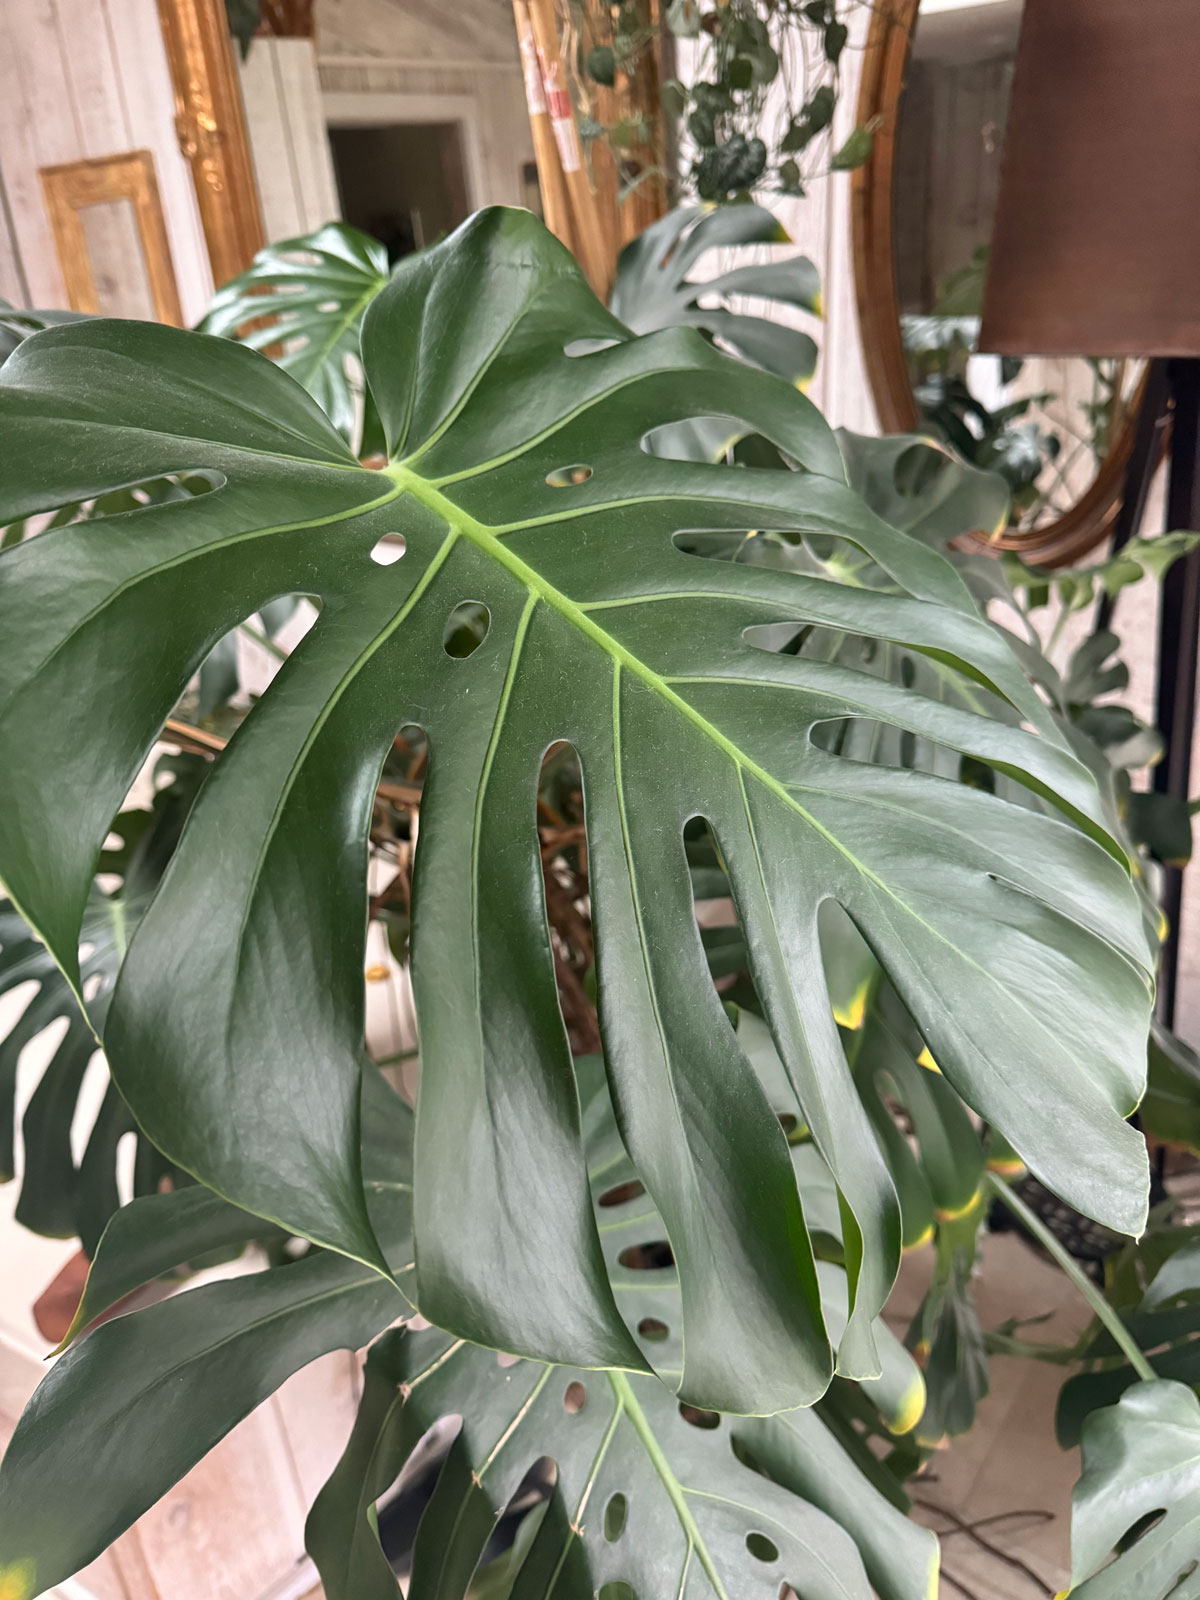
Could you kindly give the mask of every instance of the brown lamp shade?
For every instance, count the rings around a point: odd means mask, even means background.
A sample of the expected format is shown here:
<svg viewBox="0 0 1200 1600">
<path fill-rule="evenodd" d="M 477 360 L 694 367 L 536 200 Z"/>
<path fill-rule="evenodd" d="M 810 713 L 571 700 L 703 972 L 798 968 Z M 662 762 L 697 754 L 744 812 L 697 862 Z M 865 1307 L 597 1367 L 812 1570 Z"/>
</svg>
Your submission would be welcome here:
<svg viewBox="0 0 1200 1600">
<path fill-rule="evenodd" d="M 1200 0 L 1026 0 L 1016 67 L 984 302 L 980 350 L 1010 355 L 1200 356 Z"/>
</svg>

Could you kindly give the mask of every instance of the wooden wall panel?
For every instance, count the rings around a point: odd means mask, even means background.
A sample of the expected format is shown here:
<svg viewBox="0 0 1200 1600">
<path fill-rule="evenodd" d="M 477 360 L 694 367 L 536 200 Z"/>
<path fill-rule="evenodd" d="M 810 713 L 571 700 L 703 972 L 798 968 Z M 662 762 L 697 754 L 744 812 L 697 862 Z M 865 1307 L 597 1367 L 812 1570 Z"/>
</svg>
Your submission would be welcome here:
<svg viewBox="0 0 1200 1600">
<path fill-rule="evenodd" d="M 190 175 L 177 146 L 173 118 L 173 101 L 154 0 L 0 0 L 0 23 L 5 46 L 0 51 L 0 179 L 4 203 L 0 208 L 0 293 L 19 302 L 50 307 L 65 305 L 65 291 L 38 177 L 38 168 L 145 148 L 153 153 L 185 320 L 201 316 L 212 290 Z"/>
<path fill-rule="evenodd" d="M 240 68 L 248 132 L 262 209 L 265 236 L 270 242 L 309 232 L 341 215 L 327 135 L 315 54 L 310 39 L 254 39 L 248 56 Z"/>
</svg>

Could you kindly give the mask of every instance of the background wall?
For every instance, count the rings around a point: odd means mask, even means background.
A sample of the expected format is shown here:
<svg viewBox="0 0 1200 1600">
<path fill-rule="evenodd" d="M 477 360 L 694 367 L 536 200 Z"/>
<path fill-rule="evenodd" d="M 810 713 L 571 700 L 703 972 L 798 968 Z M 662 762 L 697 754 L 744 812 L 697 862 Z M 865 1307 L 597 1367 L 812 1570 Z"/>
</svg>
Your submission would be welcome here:
<svg viewBox="0 0 1200 1600">
<path fill-rule="evenodd" d="M 414 114 L 379 116 L 378 120 L 436 122 L 435 98 L 452 98 L 469 102 L 463 112 L 472 124 L 478 155 L 475 203 L 526 204 L 523 169 L 534 160 L 511 9 L 499 0 L 348 0 L 316 0 L 316 55 L 322 92 L 338 96 L 336 121 L 359 120 L 345 115 L 346 96 L 371 93 L 410 98 Z M 377 120 L 375 112 L 362 120 Z"/>
<path fill-rule="evenodd" d="M 152 153 L 185 323 L 199 318 L 213 287 L 190 170 L 179 150 L 174 125 L 174 101 L 155 0 L 0 0 L 0 295 L 19 305 L 63 307 L 67 300 L 38 172 L 38 168 L 146 148 Z"/>
</svg>

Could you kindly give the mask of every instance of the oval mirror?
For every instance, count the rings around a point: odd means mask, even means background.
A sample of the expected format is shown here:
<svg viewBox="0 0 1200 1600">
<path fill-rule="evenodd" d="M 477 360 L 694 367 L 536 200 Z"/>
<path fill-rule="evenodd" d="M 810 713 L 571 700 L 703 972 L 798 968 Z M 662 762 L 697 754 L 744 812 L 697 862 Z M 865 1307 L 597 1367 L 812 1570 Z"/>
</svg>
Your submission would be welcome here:
<svg viewBox="0 0 1200 1600">
<path fill-rule="evenodd" d="M 860 92 L 858 122 L 877 125 L 874 156 L 855 176 L 853 212 L 855 272 L 865 358 L 883 430 L 922 431 L 943 439 L 974 464 L 999 470 L 1010 484 L 1014 504 L 1008 527 L 990 532 L 989 542 L 1048 565 L 1072 561 L 1106 538 L 1119 507 L 1145 363 L 1029 355 L 1020 359 L 977 354 L 978 332 L 1023 0 L 879 0 L 873 11 Z"/>
</svg>

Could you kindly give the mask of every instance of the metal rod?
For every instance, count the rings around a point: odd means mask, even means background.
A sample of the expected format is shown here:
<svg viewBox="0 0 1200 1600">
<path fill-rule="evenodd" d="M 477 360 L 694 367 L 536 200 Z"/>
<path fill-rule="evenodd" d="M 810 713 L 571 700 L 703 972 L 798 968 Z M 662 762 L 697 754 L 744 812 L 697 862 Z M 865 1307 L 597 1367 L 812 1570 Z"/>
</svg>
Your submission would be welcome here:
<svg viewBox="0 0 1200 1600">
<path fill-rule="evenodd" d="M 1161 457 L 1163 445 L 1162 435 L 1168 424 L 1169 387 L 1166 360 L 1154 359 L 1148 365 L 1129 459 L 1126 468 L 1124 490 L 1120 508 L 1114 523 L 1109 554 L 1113 557 L 1136 536 L 1141 527 L 1150 491 Z M 1102 632 L 1110 627 L 1117 596 L 1103 593 L 1097 603 L 1093 632 Z"/>
<path fill-rule="evenodd" d="M 1161 587 L 1155 720 L 1167 746 L 1164 758 L 1153 770 L 1154 790 L 1185 802 L 1189 796 L 1197 681 L 1197 642 L 1200 637 L 1200 551 L 1195 551 L 1173 565 Z M 1169 361 L 1168 378 L 1174 405 L 1168 495 L 1167 530 L 1200 530 L 1200 359 L 1190 358 Z M 1158 1014 L 1167 1027 L 1174 1026 L 1183 890 L 1182 869 L 1164 864 L 1162 907 L 1168 925 L 1159 966 Z"/>
</svg>

